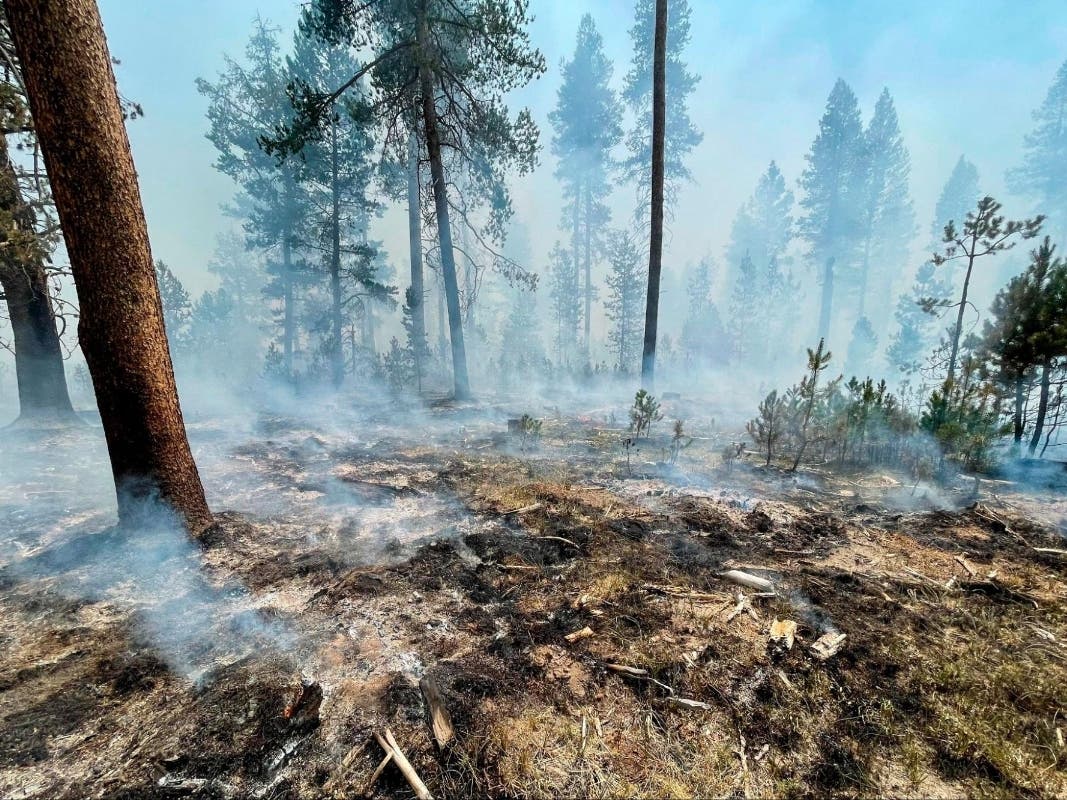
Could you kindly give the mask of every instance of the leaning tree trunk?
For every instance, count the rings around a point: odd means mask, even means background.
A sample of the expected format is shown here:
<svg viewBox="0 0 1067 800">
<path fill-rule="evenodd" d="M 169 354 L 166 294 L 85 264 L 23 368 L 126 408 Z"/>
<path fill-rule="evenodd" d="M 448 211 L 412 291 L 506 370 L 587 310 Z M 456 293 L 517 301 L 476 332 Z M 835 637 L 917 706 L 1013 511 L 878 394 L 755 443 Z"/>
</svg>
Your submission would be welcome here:
<svg viewBox="0 0 1067 800">
<path fill-rule="evenodd" d="M 0 213 L 12 223 L 0 246 L 0 289 L 5 299 L 12 331 L 20 410 L 19 422 L 60 421 L 76 419 L 66 383 L 61 346 L 39 245 L 35 232 L 33 209 L 23 201 L 13 166 L 8 156 L 5 138 L 0 134 Z"/>
<path fill-rule="evenodd" d="M 1031 457 L 1035 456 L 1037 448 L 1040 443 L 1048 408 L 1051 384 L 1052 360 L 1046 358 L 1042 365 L 1042 375 L 1040 383 L 1039 402 L 1035 422 L 1034 432 L 1029 443 L 1029 453 Z"/>
<path fill-rule="evenodd" d="M 423 55 L 423 62 L 420 66 L 420 84 L 427 150 L 430 161 L 440 248 L 440 256 L 447 308 L 453 367 L 454 395 L 457 400 L 467 399 L 470 395 L 455 259 L 450 226 L 449 210 L 431 73 Z M 425 17 L 420 22 L 418 32 L 420 49 L 428 47 L 429 37 Z"/>
<path fill-rule="evenodd" d="M 1024 376 L 1020 375 L 1015 378 L 1014 387 L 1013 432 L 1013 451 L 1017 456 L 1021 449 L 1021 444 L 1024 432 L 1024 415 L 1023 415 L 1025 399 L 1024 386 L 1025 380 Z"/>
<path fill-rule="evenodd" d="M 100 16 L 94 0 L 6 0 L 6 8 L 71 265 L 80 304 L 79 338 L 93 381 L 115 479 L 120 520 L 132 521 L 147 502 L 158 498 L 179 515 L 192 533 L 200 533 L 212 520 L 187 439 L 176 388 L 140 194 Z"/>
<path fill-rule="evenodd" d="M 955 381 L 955 374 L 962 335 L 965 313 L 968 301 L 969 287 L 975 259 L 976 241 L 972 238 L 971 249 L 968 253 L 968 263 L 955 325 L 952 333 L 951 348 L 949 360 L 947 378 L 950 383 Z"/>
<path fill-rule="evenodd" d="M 653 106 L 651 188 L 651 228 L 649 265 L 642 364 L 642 385 L 650 392 L 653 388 L 654 380 L 663 238 L 664 192 L 664 157 L 666 114 L 666 98 L 665 75 L 667 24 L 667 0 L 656 0 L 653 77 Z"/>
</svg>

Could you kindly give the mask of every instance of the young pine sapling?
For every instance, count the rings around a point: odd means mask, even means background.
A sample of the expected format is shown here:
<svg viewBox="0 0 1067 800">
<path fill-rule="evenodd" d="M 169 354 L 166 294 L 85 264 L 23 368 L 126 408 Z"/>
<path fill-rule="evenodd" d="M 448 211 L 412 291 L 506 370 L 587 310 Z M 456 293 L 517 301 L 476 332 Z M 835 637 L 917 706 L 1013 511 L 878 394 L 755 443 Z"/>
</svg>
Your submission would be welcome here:
<svg viewBox="0 0 1067 800">
<path fill-rule="evenodd" d="M 815 351 L 808 348 L 808 374 L 803 378 L 796 395 L 799 406 L 794 422 L 795 432 L 798 443 L 796 454 L 790 471 L 795 472 L 799 466 L 809 442 L 809 429 L 816 402 L 819 397 L 818 381 L 821 373 L 825 371 L 831 359 L 832 353 L 824 350 L 825 342 L 821 339 Z"/>
<path fill-rule="evenodd" d="M 774 450 L 784 432 L 787 404 L 785 398 L 779 396 L 777 390 L 772 390 L 759 405 L 759 416 L 747 422 L 746 430 L 753 439 L 759 452 L 766 452 L 765 464 L 769 466 L 774 455 Z"/>
<path fill-rule="evenodd" d="M 653 395 L 649 394 L 646 390 L 642 389 L 636 393 L 634 403 L 630 411 L 631 429 L 634 433 L 635 443 L 640 437 L 643 430 L 648 437 L 651 424 L 663 418 L 660 409 L 660 404 Z"/>
</svg>

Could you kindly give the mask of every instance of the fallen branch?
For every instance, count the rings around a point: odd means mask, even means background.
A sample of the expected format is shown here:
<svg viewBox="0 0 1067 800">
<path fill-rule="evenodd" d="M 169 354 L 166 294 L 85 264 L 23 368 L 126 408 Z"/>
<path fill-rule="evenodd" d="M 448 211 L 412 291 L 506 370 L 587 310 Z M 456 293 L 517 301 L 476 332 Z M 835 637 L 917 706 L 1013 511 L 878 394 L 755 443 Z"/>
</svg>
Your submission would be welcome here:
<svg viewBox="0 0 1067 800">
<path fill-rule="evenodd" d="M 769 580 L 738 570 L 729 570 L 720 574 L 719 577 L 742 586 L 764 592 L 774 592 L 774 584 Z"/>
<path fill-rule="evenodd" d="M 687 708 L 705 710 L 712 710 L 713 707 L 707 703 L 691 699 L 678 697 L 671 697 L 667 699 L 673 704 Z"/>
<path fill-rule="evenodd" d="M 398 745 L 390 729 L 386 727 L 384 740 L 376 731 L 374 735 L 379 744 L 387 754 L 391 754 L 392 758 L 419 800 L 433 800 L 433 796 L 416 772 Z"/>
<path fill-rule="evenodd" d="M 540 502 L 535 502 L 535 503 L 522 507 L 501 512 L 500 516 L 507 516 L 526 513 L 541 509 L 544 505 Z"/>
<path fill-rule="evenodd" d="M 373 772 L 367 782 L 366 787 L 363 793 L 365 797 L 370 797 L 373 792 L 373 788 L 381 774 L 389 763 L 393 760 L 394 754 L 392 750 L 389 750 Z"/>
<path fill-rule="evenodd" d="M 971 566 L 964 557 L 960 556 L 955 556 L 955 560 L 965 569 L 968 574 L 972 576 L 976 574 L 975 570 Z"/>
<path fill-rule="evenodd" d="M 678 599 L 686 599 L 700 601 L 720 601 L 723 596 L 714 594 L 665 585 L 649 584 L 644 584 L 642 588 L 646 591 Z"/>
<path fill-rule="evenodd" d="M 610 671 L 635 677 L 649 677 L 648 671 L 643 669 L 625 665 L 610 663 L 606 663 L 604 667 Z"/>
</svg>

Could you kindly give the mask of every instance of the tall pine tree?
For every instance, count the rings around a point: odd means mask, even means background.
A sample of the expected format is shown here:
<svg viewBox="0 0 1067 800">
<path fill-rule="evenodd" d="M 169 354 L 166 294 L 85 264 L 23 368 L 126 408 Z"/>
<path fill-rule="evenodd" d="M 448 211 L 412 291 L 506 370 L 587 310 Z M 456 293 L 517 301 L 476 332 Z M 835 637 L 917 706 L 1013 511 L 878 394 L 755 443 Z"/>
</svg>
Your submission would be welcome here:
<svg viewBox="0 0 1067 800">
<path fill-rule="evenodd" d="M 558 160 L 556 176 L 562 183 L 566 204 L 563 211 L 563 227 L 570 228 L 574 264 L 580 270 L 584 284 L 584 326 L 583 347 L 588 361 L 592 301 L 593 297 L 592 268 L 594 259 L 603 254 L 607 224 L 610 220 L 610 211 L 606 202 L 611 190 L 612 150 L 622 138 L 621 110 L 618 100 L 610 85 L 613 67 L 603 51 L 603 41 L 590 14 L 584 14 L 580 23 L 573 58 L 562 65 L 562 82 L 557 93 L 557 105 L 549 116 L 555 130 L 551 147 Z"/>
<path fill-rule="evenodd" d="M 689 99 L 701 77 L 690 71 L 683 60 L 684 51 L 691 39 L 691 10 L 688 0 L 670 0 L 666 48 L 666 83 L 667 105 L 664 166 L 665 178 L 665 202 L 668 212 L 673 206 L 682 183 L 693 178 L 685 159 L 703 141 L 703 135 L 696 127 L 689 114 Z M 627 177 L 637 185 L 639 201 L 636 212 L 642 220 L 651 197 L 652 185 L 653 49 L 656 0 L 635 0 L 635 21 L 630 30 L 633 52 L 631 66 L 624 79 L 623 99 L 634 114 L 634 125 L 625 137 L 629 156 L 624 163 Z"/>
<path fill-rule="evenodd" d="M 605 309 L 608 320 L 608 341 L 619 371 L 624 374 L 633 374 L 640 365 L 642 346 L 642 335 L 646 296 L 647 270 L 642 261 L 641 252 L 632 233 L 617 231 L 611 235 L 608 250 L 610 269 L 606 280 L 608 295 L 605 301 Z"/>
<path fill-rule="evenodd" d="M 1007 173 L 1008 190 L 1033 200 L 1036 212 L 1046 215 L 1054 241 L 1067 241 L 1067 61 L 1059 69 L 1042 105 L 1033 112 L 1034 128 L 1025 138 L 1023 163 Z"/>
<path fill-rule="evenodd" d="M 334 99 L 367 74 L 374 92 L 371 105 L 387 150 L 392 150 L 398 160 L 406 161 L 410 133 L 415 133 L 429 163 L 441 268 L 448 316 L 455 397 L 466 398 L 470 392 L 452 219 L 468 222 L 468 204 L 455 204 L 457 193 L 448 187 L 463 185 L 467 196 L 485 200 L 489 211 L 488 232 L 502 238 L 504 225 L 512 212 L 503 177 L 510 168 L 524 174 L 536 164 L 538 131 L 526 109 L 512 119 L 504 101 L 505 94 L 528 83 L 544 71 L 544 58 L 532 44 L 527 30 L 530 20 L 527 0 L 502 3 L 497 0 L 382 0 L 372 3 L 352 3 L 345 0 L 318 0 L 313 26 L 316 34 L 334 43 L 346 42 L 366 55 L 364 64 L 338 87 L 325 87 L 299 83 L 291 94 L 297 118 L 280 126 L 264 142 L 270 150 L 289 154 L 300 150 L 310 140 L 324 136 Z M 510 273 L 535 285 L 536 279 L 513 269 Z M 511 264 L 498 257 L 497 264 Z"/>
<path fill-rule="evenodd" d="M 776 339 L 793 320 L 791 315 L 781 313 L 781 303 L 788 287 L 788 280 L 783 271 L 787 261 L 786 251 L 794 233 L 793 207 L 794 197 L 776 163 L 772 161 L 760 179 L 751 197 L 739 210 L 733 224 L 727 254 L 732 276 L 730 300 L 730 327 L 733 355 L 747 364 L 766 366 L 774 348 L 765 347 L 765 343 Z"/>
<path fill-rule="evenodd" d="M 260 147 L 259 139 L 286 122 L 291 115 L 287 89 L 290 79 L 278 41 L 278 31 L 258 17 L 245 53 L 245 65 L 226 57 L 224 69 L 215 82 L 197 79 L 198 90 L 209 99 L 208 119 L 210 126 L 207 136 L 219 152 L 215 167 L 236 182 L 243 195 L 239 203 L 246 215 L 245 230 L 249 247 L 270 253 L 267 270 L 272 276 L 267 293 L 281 303 L 282 374 L 291 379 L 294 373 L 294 355 L 297 345 L 297 299 L 303 266 L 298 254 L 307 239 L 305 226 L 308 216 L 308 198 L 304 187 L 300 163 L 293 160 L 280 164 Z"/>
<path fill-rule="evenodd" d="M 908 249 L 915 232 L 914 212 L 909 193 L 910 159 L 901 134 L 896 110 L 888 89 L 883 89 L 864 135 L 866 170 L 861 212 L 863 247 L 858 279 L 858 317 L 869 319 L 874 335 L 881 336 L 888 324 L 888 304 L 879 301 L 869 302 L 890 295 L 894 278 L 907 263 Z"/>
<path fill-rule="evenodd" d="M 804 194 L 799 204 L 804 212 L 798 223 L 798 234 L 807 242 L 809 258 L 814 269 L 822 275 L 822 294 L 818 338 L 828 338 L 834 302 L 851 289 L 854 294 L 859 266 L 862 262 L 863 201 L 866 173 L 864 134 L 856 96 L 845 81 L 838 79 L 830 94 L 811 150 L 805 157 L 807 164 L 799 181 Z"/>
</svg>

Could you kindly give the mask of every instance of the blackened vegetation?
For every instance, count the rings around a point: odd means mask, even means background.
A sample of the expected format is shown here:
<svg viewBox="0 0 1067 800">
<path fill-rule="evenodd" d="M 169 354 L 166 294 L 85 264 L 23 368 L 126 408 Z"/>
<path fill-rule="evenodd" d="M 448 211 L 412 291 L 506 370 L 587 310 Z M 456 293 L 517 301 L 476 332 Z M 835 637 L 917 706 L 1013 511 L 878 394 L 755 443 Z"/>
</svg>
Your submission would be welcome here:
<svg viewBox="0 0 1067 800">
<path fill-rule="evenodd" d="M 299 641 L 216 664 L 191 685 L 158 660 L 129 622 L 91 623 L 108 605 L 65 600 L 13 575 L 6 579 L 0 619 L 46 620 L 35 654 L 11 656 L 0 675 L 0 771 L 58 764 L 78 735 L 107 741 L 103 775 L 80 774 L 68 783 L 70 796 L 135 797 L 317 797 L 359 792 L 382 756 L 370 733 L 388 725 L 436 797 L 662 795 L 675 790 L 718 797 L 744 791 L 773 796 L 907 794 L 938 788 L 1037 797 L 1058 784 L 1041 782 L 1027 763 L 1050 764 L 1053 777 L 1066 766 L 1056 746 L 1047 710 L 1057 707 L 1063 654 L 1036 629 L 1067 635 L 1067 618 L 1054 596 L 1065 579 L 1063 560 L 1033 548 L 1056 546 L 1056 533 L 982 504 L 961 512 L 889 513 L 874 502 L 834 500 L 832 481 L 774 502 L 722 502 L 692 494 L 583 485 L 584 473 L 548 481 L 519 459 L 436 455 L 439 471 L 415 481 L 428 464 L 415 452 L 393 460 L 370 448 L 348 452 L 363 474 L 402 477 L 453 501 L 452 523 L 432 542 L 401 545 L 385 560 L 331 550 L 319 537 L 270 521 L 221 512 L 201 547 L 216 580 L 238 579 L 276 604 L 248 611 L 254 621 L 284 620 L 301 630 Z M 738 592 L 718 575 L 737 566 L 773 580 L 777 596 L 749 599 L 757 615 L 725 620 Z M 432 676 L 457 733 L 442 749 L 433 741 L 417 679 Z M 308 726 L 286 718 L 285 710 L 307 680 L 318 680 L 324 692 L 318 720 Z M 827 661 L 811 652 L 811 642 L 833 630 L 847 635 L 847 645 Z M 798 623 L 794 647 L 768 640 L 767 624 L 776 617 Z M 371 789 L 376 797 L 406 794 L 404 778 L 390 766 Z M 306 473 L 316 462 L 311 448 L 269 462 Z M 773 483 L 779 475 L 754 468 L 745 479 Z M 593 635 L 567 639 L 588 627 Z"/>
</svg>

